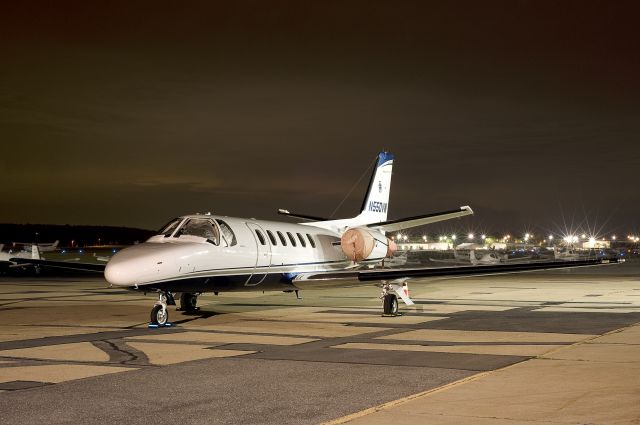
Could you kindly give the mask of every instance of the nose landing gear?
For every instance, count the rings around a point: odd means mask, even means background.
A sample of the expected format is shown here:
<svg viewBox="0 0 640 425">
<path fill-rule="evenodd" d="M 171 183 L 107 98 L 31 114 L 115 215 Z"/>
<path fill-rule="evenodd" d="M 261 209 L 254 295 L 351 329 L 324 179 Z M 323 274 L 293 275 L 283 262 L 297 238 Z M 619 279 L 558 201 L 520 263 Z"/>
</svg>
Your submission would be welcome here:
<svg viewBox="0 0 640 425">
<path fill-rule="evenodd" d="M 175 301 L 172 294 L 169 292 L 158 292 L 158 300 L 154 306 L 151 311 L 150 318 L 150 322 L 149 327 L 162 327 L 171 326 L 171 322 L 168 322 L 169 316 L 167 305 L 175 305 Z"/>
</svg>

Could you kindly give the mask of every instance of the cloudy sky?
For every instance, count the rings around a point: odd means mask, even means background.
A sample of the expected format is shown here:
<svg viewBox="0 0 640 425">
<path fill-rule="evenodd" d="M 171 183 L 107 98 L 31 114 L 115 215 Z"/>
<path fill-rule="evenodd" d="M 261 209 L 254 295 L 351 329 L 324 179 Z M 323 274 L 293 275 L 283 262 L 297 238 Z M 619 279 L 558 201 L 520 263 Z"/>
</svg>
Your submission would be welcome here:
<svg viewBox="0 0 640 425">
<path fill-rule="evenodd" d="M 384 148 L 396 154 L 389 218 L 446 210 L 468 204 L 476 210 L 475 218 L 452 224 L 489 231 L 552 230 L 582 223 L 603 231 L 625 232 L 640 229 L 640 43 L 635 2 L 613 1 L 277 1 L 128 2 L 104 1 L 26 1 L 4 6 L 0 18 L 0 167 L 4 182 L 0 189 L 0 222 L 121 225 L 155 228 L 175 216 L 195 211 L 273 219 L 278 208 L 329 217 L 361 177 L 366 174 L 335 214 L 336 218 L 357 214 L 374 155 Z"/>
</svg>

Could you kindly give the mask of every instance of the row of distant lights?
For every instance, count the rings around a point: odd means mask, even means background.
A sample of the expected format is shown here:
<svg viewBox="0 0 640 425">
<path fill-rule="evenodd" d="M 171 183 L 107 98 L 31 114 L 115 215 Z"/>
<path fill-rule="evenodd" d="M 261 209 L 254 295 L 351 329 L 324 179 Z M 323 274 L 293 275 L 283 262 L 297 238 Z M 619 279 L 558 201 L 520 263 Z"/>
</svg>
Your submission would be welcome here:
<svg viewBox="0 0 640 425">
<path fill-rule="evenodd" d="M 392 239 L 400 241 L 402 240 L 405 241 L 409 238 L 406 234 L 398 234 L 394 236 L 392 236 Z M 437 239 L 440 241 L 446 241 L 449 237 L 447 236 L 441 236 Z M 467 235 L 469 240 L 473 240 L 475 237 L 475 235 L 471 233 Z M 455 240 L 456 240 L 458 235 L 454 234 L 450 236 L 450 239 Z M 428 239 L 426 235 L 423 235 L 422 238 L 425 243 Z M 484 240 L 488 237 L 484 234 L 482 234 L 481 237 L 482 240 Z"/>
<path fill-rule="evenodd" d="M 564 237 L 563 240 L 568 243 L 577 243 L 580 239 L 587 240 L 591 243 L 596 243 L 596 238 L 592 236 L 587 236 L 586 234 L 582 234 L 580 238 L 578 236 L 572 235 Z M 397 234 L 396 236 L 392 236 L 392 239 L 399 241 L 407 241 L 409 237 L 405 234 Z M 441 242 L 447 241 L 449 238 L 454 241 L 458 238 L 456 234 L 452 234 L 450 237 L 446 236 L 439 236 L 438 240 Z M 636 242 L 640 242 L 640 237 L 631 235 L 628 235 L 628 240 Z M 524 240 L 528 241 L 532 239 L 534 235 L 527 232 L 524 236 Z M 474 240 L 475 236 L 472 232 L 467 235 L 467 240 Z M 510 239 L 512 235 L 505 235 L 503 238 L 504 242 Z M 551 241 L 555 240 L 553 235 L 549 235 L 547 239 Z M 483 241 L 488 237 L 483 233 L 480 237 Z M 427 236 L 423 234 L 422 238 L 424 242 L 427 242 Z M 618 236 L 612 235 L 611 240 L 615 241 Z"/>
</svg>

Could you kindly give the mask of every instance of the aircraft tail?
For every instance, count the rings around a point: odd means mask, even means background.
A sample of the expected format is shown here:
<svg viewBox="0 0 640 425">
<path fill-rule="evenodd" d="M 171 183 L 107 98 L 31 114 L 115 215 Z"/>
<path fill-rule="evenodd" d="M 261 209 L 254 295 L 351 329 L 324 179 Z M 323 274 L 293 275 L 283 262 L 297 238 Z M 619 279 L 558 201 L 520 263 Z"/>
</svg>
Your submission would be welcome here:
<svg viewBox="0 0 640 425">
<path fill-rule="evenodd" d="M 379 153 L 376 164 L 372 173 L 364 200 L 363 201 L 360 214 L 353 219 L 360 225 L 364 225 L 383 222 L 387 220 L 390 192 L 393 162 L 394 158 L 393 154 L 384 151 Z"/>
<path fill-rule="evenodd" d="M 471 249 L 469 252 L 469 256 L 470 262 L 472 265 L 477 265 L 479 262 L 475 254 L 475 250 Z"/>
<path fill-rule="evenodd" d="M 388 211 L 391 180 L 394 155 L 388 152 L 382 151 L 378 155 L 361 208 L 360 214 L 355 217 L 346 219 L 330 220 L 297 214 L 293 214 L 286 210 L 278 210 L 280 214 L 307 219 L 316 220 L 315 222 L 309 223 L 299 223 L 303 224 L 342 231 L 347 228 L 365 226 L 385 222 L 387 218 Z"/>
<path fill-rule="evenodd" d="M 346 219 L 330 220 L 298 214 L 293 214 L 286 210 L 279 210 L 279 214 L 302 218 L 306 220 L 314 220 L 314 222 L 301 224 L 329 229 L 342 233 L 348 228 L 367 227 L 382 233 L 396 231 L 460 217 L 473 214 L 473 210 L 467 205 L 454 210 L 447 211 L 387 221 L 389 205 L 391 181 L 394 155 L 386 151 L 382 151 L 378 155 L 361 208 L 360 213 L 355 217 Z"/>
<path fill-rule="evenodd" d="M 31 259 L 35 259 L 37 260 L 41 259 L 40 254 L 40 252 L 38 246 L 35 244 L 33 244 L 31 248 Z"/>
</svg>

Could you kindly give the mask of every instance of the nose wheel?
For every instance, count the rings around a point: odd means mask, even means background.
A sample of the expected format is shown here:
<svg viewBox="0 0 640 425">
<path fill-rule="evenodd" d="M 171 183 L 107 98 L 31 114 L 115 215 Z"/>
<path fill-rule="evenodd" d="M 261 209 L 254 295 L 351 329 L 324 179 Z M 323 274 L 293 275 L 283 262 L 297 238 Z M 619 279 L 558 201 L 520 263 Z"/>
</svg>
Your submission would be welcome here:
<svg viewBox="0 0 640 425">
<path fill-rule="evenodd" d="M 165 326 L 168 321 L 169 314 L 167 308 L 162 305 L 156 304 L 153 308 L 151 312 L 150 319 L 150 324 L 158 326 Z"/>
<path fill-rule="evenodd" d="M 169 292 L 159 292 L 158 300 L 154 306 L 151 311 L 150 318 L 150 327 L 160 327 L 171 326 L 171 323 L 169 323 L 169 313 L 166 305 L 175 305 L 175 302 L 171 293 Z"/>
</svg>

